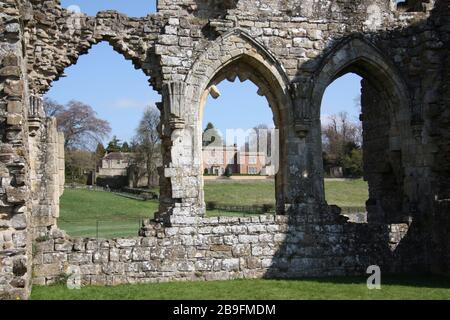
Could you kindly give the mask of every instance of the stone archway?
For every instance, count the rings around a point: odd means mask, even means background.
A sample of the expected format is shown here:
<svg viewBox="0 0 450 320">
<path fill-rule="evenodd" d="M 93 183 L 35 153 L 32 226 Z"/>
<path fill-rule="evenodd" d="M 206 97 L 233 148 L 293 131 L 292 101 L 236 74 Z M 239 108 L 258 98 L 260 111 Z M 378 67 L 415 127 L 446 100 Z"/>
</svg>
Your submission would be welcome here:
<svg viewBox="0 0 450 320">
<path fill-rule="evenodd" d="M 164 96 L 164 106 L 165 121 L 173 128 L 165 133 L 168 147 L 165 153 L 171 153 L 170 161 L 169 180 L 166 174 L 166 188 L 167 200 L 171 195 L 183 208 L 186 216 L 186 208 L 183 203 L 192 204 L 190 219 L 184 217 L 183 221 L 193 222 L 192 218 L 204 216 L 205 208 L 203 190 L 203 180 L 201 167 L 202 151 L 202 130 L 201 126 L 203 110 L 206 99 L 212 86 L 217 84 L 226 79 L 233 81 L 238 77 L 241 81 L 249 80 L 258 86 L 260 95 L 265 96 L 272 110 L 276 127 L 279 131 L 280 141 L 280 150 L 279 171 L 276 177 L 277 209 L 280 214 L 284 213 L 285 201 L 285 196 L 288 186 L 286 179 L 286 171 L 288 167 L 286 137 L 292 134 L 292 103 L 289 93 L 288 79 L 285 75 L 282 67 L 268 50 L 254 40 L 244 32 L 238 29 L 219 38 L 207 48 L 204 54 L 197 59 L 184 83 L 173 83 L 166 85 L 167 90 Z M 164 206 L 163 211 L 172 213 L 168 215 L 178 215 L 170 207 Z M 197 190 L 187 195 L 186 185 L 193 187 Z M 188 154 L 181 152 L 175 154 L 174 150 L 188 150 Z M 180 163 L 181 156 L 185 159 Z M 177 171 L 180 175 L 176 179 Z M 182 171 L 176 168 L 184 168 Z M 187 171 L 191 174 L 186 176 Z M 173 196 L 178 193 L 178 197 Z"/>
<path fill-rule="evenodd" d="M 28 140 L 30 155 L 30 184 L 32 213 L 31 218 L 34 239 L 44 237 L 47 233 L 60 227 L 58 223 L 60 216 L 60 199 L 64 192 L 65 180 L 65 156 L 66 152 L 64 136 L 58 129 L 56 119 L 45 115 L 43 97 L 51 88 L 54 82 L 59 80 L 63 75 L 66 69 L 77 64 L 81 55 L 90 55 L 90 50 L 102 43 L 108 44 L 107 50 L 113 51 L 126 60 L 133 60 L 131 54 L 121 41 L 99 35 L 94 44 L 88 41 L 82 43 L 76 50 L 73 60 L 66 60 L 56 68 L 52 69 L 52 73 L 45 73 L 43 69 L 38 69 L 41 73 L 30 74 L 31 90 L 28 112 L 28 123 L 29 133 Z M 134 67 L 140 67 L 135 62 Z M 45 75 L 46 81 L 41 80 Z M 146 82 L 144 75 L 144 84 Z"/>
<path fill-rule="evenodd" d="M 405 174 L 413 170 L 407 162 L 408 154 L 412 150 L 408 147 L 415 138 L 411 129 L 411 111 L 409 94 L 403 80 L 395 68 L 376 48 L 365 41 L 357 38 L 344 41 L 325 58 L 320 71 L 315 74 L 315 85 L 312 92 L 312 111 L 313 118 L 320 118 L 321 101 L 325 90 L 335 79 L 350 72 L 355 73 L 362 77 L 362 112 L 360 119 L 363 123 L 363 145 L 365 178 L 369 184 L 369 198 L 367 205 L 369 222 L 387 223 L 400 222 L 405 222 L 409 203 L 415 195 Z M 321 138 L 316 135 L 315 139 L 318 144 Z"/>
</svg>

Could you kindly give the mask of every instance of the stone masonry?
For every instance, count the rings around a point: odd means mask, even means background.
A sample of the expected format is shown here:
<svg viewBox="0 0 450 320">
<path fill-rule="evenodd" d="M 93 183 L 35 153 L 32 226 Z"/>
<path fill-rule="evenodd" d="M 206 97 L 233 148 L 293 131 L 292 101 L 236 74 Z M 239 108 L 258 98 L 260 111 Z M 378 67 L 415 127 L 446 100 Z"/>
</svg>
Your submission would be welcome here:
<svg viewBox="0 0 450 320">
<path fill-rule="evenodd" d="M 63 10 L 58 0 L 0 0 L 0 277 L 0 299 L 28 298 L 32 283 L 50 284 L 65 274 L 79 276 L 83 284 L 108 284 L 181 280 L 200 280 L 266 277 L 285 277 L 363 274 L 368 265 L 377 264 L 386 272 L 430 272 L 449 275 L 450 248 L 449 225 L 450 205 L 450 59 L 449 55 L 450 13 L 448 0 L 408 0 L 397 7 L 394 0 L 229 0 L 158 0 L 158 12 L 143 18 L 131 18 L 114 11 L 101 12 L 92 17 Z M 161 191 L 160 208 L 155 220 L 147 222 L 134 239 L 72 239 L 56 227 L 63 182 L 63 161 L 62 138 L 56 131 L 54 120 L 46 118 L 40 109 L 42 97 L 62 74 L 93 46 L 104 40 L 148 76 L 150 85 L 162 95 L 160 133 L 162 140 L 163 165 L 159 170 Z M 280 169 L 276 177 L 277 217 L 204 218 L 205 206 L 203 193 L 201 124 L 204 105 L 210 90 L 221 81 L 253 81 L 270 104 L 280 136 Z M 324 192 L 320 116 L 320 106 L 324 91 L 332 81 L 350 71 L 362 75 L 362 111 L 365 178 L 369 182 L 368 224 L 349 223 L 337 207 L 327 205 Z"/>
</svg>

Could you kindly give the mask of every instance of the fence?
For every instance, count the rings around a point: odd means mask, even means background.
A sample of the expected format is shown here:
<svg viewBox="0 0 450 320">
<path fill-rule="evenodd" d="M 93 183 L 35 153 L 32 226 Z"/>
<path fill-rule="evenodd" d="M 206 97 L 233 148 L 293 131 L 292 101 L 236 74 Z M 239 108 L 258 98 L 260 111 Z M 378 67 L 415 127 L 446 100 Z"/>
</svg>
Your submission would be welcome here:
<svg viewBox="0 0 450 320">
<path fill-rule="evenodd" d="M 108 238 L 133 237 L 138 236 L 138 230 L 143 226 L 144 221 L 149 218 L 139 217 L 122 217 L 115 219 L 82 219 L 78 220 L 61 218 L 58 223 L 59 227 L 67 232 L 71 237 L 81 237 L 101 239 Z"/>
<path fill-rule="evenodd" d="M 275 214 L 275 205 L 271 204 L 255 205 L 250 206 L 238 205 L 229 205 L 221 204 L 211 201 L 206 203 L 207 210 L 217 210 L 224 211 L 230 213 L 242 213 L 243 215 L 248 214 Z"/>
</svg>

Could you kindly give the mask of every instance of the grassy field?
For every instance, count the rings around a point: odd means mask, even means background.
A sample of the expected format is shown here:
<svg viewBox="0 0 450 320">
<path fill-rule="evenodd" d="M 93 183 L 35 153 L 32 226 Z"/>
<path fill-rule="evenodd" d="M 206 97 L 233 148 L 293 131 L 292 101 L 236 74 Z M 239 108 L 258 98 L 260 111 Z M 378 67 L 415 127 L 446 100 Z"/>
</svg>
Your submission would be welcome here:
<svg viewBox="0 0 450 320">
<path fill-rule="evenodd" d="M 368 184 L 361 179 L 349 180 L 331 180 L 325 179 L 325 185 L 326 199 L 328 204 L 337 205 L 343 207 L 365 207 L 365 204 L 369 197 L 368 190 Z"/>
<path fill-rule="evenodd" d="M 58 221 L 59 227 L 67 231 L 72 236 L 97 237 L 97 221 L 98 223 L 98 235 L 103 238 L 116 237 L 136 236 L 140 220 L 151 218 L 158 209 L 158 203 L 154 201 L 142 201 L 125 198 L 116 194 L 79 189 L 66 189 L 61 201 L 60 217 Z M 274 181 L 217 182 L 208 180 L 205 184 L 205 201 L 212 201 L 224 205 L 252 205 L 275 204 Z M 336 181 L 326 181 L 326 187 L 327 199 L 329 203 L 347 207 L 363 207 L 368 196 L 367 191 L 367 184 L 361 180 L 354 180 Z M 208 216 L 241 216 L 245 214 L 215 210 L 208 212 Z"/>
<path fill-rule="evenodd" d="M 168 283 L 137 285 L 125 285 L 114 287 L 86 287 L 79 290 L 70 290 L 62 285 L 47 287 L 34 286 L 31 296 L 31 300 L 173 300 L 293 300 L 329 299 L 374 300 L 389 300 L 393 299 L 402 300 L 412 299 L 425 300 L 429 299 L 440 300 L 450 300 L 450 279 L 437 277 L 410 277 L 382 277 L 382 290 L 368 290 L 366 286 L 366 280 L 362 278 L 341 278 L 290 280 L 247 280 L 179 283 Z"/>
<path fill-rule="evenodd" d="M 255 205 L 260 205 L 265 203 L 270 204 L 275 204 L 275 186 L 273 180 L 249 181 L 222 181 L 205 181 L 205 185 L 204 189 L 206 202 L 211 201 L 224 205 L 244 205 L 248 206 Z"/>
<path fill-rule="evenodd" d="M 278 300 L 339 299 L 376 299 L 380 300 L 397 299 L 450 299 L 450 279 L 439 277 L 382 277 L 382 290 L 368 290 L 364 278 L 342 278 L 287 280 L 241 280 L 231 281 L 146 284 L 136 285 L 125 285 L 114 287 L 99 287 L 91 286 L 76 290 L 69 290 L 63 284 L 48 287 L 34 286 L 31 297 L 34 300 L 152 300 L 170 299 L 193 300 L 255 300 L 274 299 Z M 157 201 L 140 201 L 126 198 L 112 193 L 74 189 L 66 189 L 61 201 L 61 216 L 59 226 L 73 236 L 81 236 L 96 237 L 96 224 L 99 220 L 99 237 L 136 236 L 140 219 L 151 218 L 158 207 Z M 205 200 L 232 205 L 247 205 L 269 203 L 274 203 L 274 193 L 273 182 L 229 182 L 225 183 L 207 182 L 205 186 Z M 346 181 L 326 181 L 328 203 L 342 206 L 357 207 L 363 206 L 367 196 L 367 185 L 360 180 Z M 219 211 L 208 212 L 208 215 L 224 215 Z M 229 215 L 241 215 L 234 213 L 225 213 Z"/>
<path fill-rule="evenodd" d="M 114 237 L 137 236 L 140 220 L 151 218 L 158 209 L 158 203 L 155 201 L 141 201 L 125 198 L 121 196 L 110 193 L 78 189 L 66 189 L 61 199 L 60 208 L 60 217 L 58 221 L 58 226 L 72 236 L 96 236 L 97 222 L 99 220 L 99 237 Z"/>
<path fill-rule="evenodd" d="M 205 181 L 205 201 L 214 201 L 221 204 L 228 205 L 250 205 L 275 204 L 275 186 L 273 180 L 250 181 L 222 181 Z M 368 198 L 368 188 L 367 183 L 361 179 L 355 180 L 325 180 L 325 188 L 328 203 L 345 207 L 364 207 L 365 203 Z"/>
</svg>

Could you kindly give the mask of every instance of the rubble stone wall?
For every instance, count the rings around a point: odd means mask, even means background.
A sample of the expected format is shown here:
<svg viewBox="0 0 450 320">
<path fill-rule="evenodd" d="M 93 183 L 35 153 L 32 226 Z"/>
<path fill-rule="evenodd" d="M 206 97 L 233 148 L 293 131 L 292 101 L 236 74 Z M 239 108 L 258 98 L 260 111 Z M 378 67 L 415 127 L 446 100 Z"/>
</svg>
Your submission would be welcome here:
<svg viewBox="0 0 450 320">
<path fill-rule="evenodd" d="M 32 230 L 31 217 L 30 189 L 28 131 L 27 120 L 29 104 L 26 62 L 23 56 L 24 48 L 24 42 L 20 8 L 23 1 L 0 1 L 0 152 L 0 299 L 22 299 L 27 298 L 30 288 L 32 262 L 31 247 Z"/>
<path fill-rule="evenodd" d="M 390 226 L 346 223 L 339 215 L 329 213 L 320 217 L 321 223 L 319 228 L 317 215 L 304 214 L 293 221 L 288 216 L 258 216 L 243 218 L 235 217 L 203 218 L 194 225 L 181 225 L 174 227 L 165 227 L 160 224 L 147 225 L 141 232 L 145 237 L 106 240 L 71 238 L 56 229 L 45 239 L 39 239 L 35 244 L 33 263 L 34 284 L 49 285 L 68 275 L 74 279 L 78 277 L 82 285 L 110 285 L 170 281 L 221 280 L 248 278 L 275 277 L 280 278 L 313 276 L 360 275 L 364 273 L 369 265 L 377 264 L 383 268 L 396 260 L 394 250 L 408 230 L 408 226 L 400 224 Z M 379 246 L 385 242 L 386 247 Z M 414 265 L 416 261 L 408 261 Z"/>
<path fill-rule="evenodd" d="M 274 1 L 159 0 L 157 13 L 143 18 L 132 18 L 114 11 L 99 12 L 95 18 L 61 9 L 59 0 L 0 0 L 0 298 L 26 298 L 31 287 L 33 247 L 37 283 L 50 283 L 68 266 L 84 266 L 83 278 L 86 283 L 104 282 L 109 283 L 204 278 L 217 269 L 222 279 L 245 276 L 326 275 L 353 274 L 364 271 L 368 263 L 382 264 L 384 269 L 393 272 L 434 272 L 448 274 L 450 173 L 449 166 L 449 67 L 450 11 L 448 0 L 410 1 L 398 8 L 392 0 Z M 94 45 L 104 40 L 147 75 L 151 86 L 160 93 L 162 153 L 163 164 L 159 170 L 161 194 L 160 208 L 155 221 L 149 222 L 141 231 L 143 238 L 101 241 L 98 253 L 92 239 L 70 239 L 57 231 L 58 204 L 63 178 L 63 151 L 52 119 L 48 120 L 40 112 L 41 97 L 61 75 Z M 201 118 L 205 100 L 212 86 L 224 80 L 237 81 L 252 80 L 259 88 L 258 94 L 266 97 L 273 111 L 275 123 L 280 132 L 280 169 L 276 177 L 277 215 L 276 220 L 206 219 L 201 164 Z M 337 208 L 326 205 L 323 176 L 320 107 L 323 94 L 332 81 L 348 72 L 355 72 L 363 77 L 362 117 L 367 147 L 364 154 L 370 191 L 368 224 L 347 223 Z"/>
</svg>

